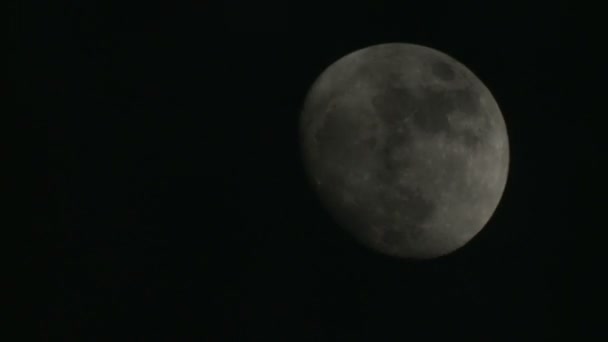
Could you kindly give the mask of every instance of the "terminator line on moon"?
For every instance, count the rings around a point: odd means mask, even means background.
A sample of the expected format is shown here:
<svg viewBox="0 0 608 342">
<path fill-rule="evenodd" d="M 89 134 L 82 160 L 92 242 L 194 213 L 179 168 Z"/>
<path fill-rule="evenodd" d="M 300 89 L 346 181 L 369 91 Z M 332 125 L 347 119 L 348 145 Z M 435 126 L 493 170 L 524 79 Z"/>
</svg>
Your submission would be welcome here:
<svg viewBox="0 0 608 342">
<path fill-rule="evenodd" d="M 487 87 L 464 65 L 442 52 L 419 45 L 400 43 L 388 43 L 369 47 L 350 53 L 329 66 L 313 84 L 305 100 L 300 123 L 302 153 L 308 176 L 322 203 L 339 224 L 363 244 L 381 253 L 402 258 L 425 259 L 446 255 L 465 245 L 484 227 L 496 210 L 506 185 L 509 165 L 509 146 L 506 125 L 498 105 Z"/>
</svg>

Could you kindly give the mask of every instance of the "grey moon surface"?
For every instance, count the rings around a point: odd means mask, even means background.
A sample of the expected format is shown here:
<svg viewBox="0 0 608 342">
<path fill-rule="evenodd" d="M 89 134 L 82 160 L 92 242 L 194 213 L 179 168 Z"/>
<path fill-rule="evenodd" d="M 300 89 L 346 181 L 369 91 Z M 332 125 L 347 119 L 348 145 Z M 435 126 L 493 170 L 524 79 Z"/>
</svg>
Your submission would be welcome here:
<svg viewBox="0 0 608 342">
<path fill-rule="evenodd" d="M 372 46 L 350 53 L 327 67 L 312 85 L 305 99 L 299 123 L 302 154 L 308 177 L 322 204 L 339 225 L 364 245 L 383 254 L 407 259 L 430 259 L 451 253 L 468 243 L 488 222 L 498 206 L 506 185 L 509 166 L 509 145 L 506 125 L 499 106 L 490 91 L 475 74 L 460 62 L 440 51 L 420 45 L 401 43 L 387 43 Z"/>
</svg>

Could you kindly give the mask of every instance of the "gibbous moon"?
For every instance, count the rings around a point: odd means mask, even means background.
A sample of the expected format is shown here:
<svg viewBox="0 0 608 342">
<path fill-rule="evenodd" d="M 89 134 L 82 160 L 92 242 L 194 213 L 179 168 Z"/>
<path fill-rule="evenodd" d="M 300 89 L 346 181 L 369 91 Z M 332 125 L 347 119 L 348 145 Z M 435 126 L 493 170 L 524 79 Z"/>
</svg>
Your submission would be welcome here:
<svg viewBox="0 0 608 342">
<path fill-rule="evenodd" d="M 498 105 L 488 88 L 465 66 L 453 58 L 437 50 L 419 45 L 400 43 L 389 43 L 372 46 L 350 53 L 329 66 L 313 84 L 306 97 L 300 123 L 302 154 L 309 178 L 322 203 L 338 224 L 364 245 L 381 253 L 401 258 L 428 259 L 448 254 L 465 245 L 484 227 L 496 210 L 506 185 L 509 165 L 509 144 L 505 122 Z"/>
</svg>

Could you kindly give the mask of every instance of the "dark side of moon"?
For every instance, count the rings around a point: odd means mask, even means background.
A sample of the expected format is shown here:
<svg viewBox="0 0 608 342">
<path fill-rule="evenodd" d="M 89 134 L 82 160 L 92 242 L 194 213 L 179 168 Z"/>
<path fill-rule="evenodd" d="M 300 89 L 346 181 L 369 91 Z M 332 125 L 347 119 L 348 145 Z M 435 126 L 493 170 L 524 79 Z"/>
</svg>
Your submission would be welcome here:
<svg viewBox="0 0 608 342">
<path fill-rule="evenodd" d="M 377 45 L 353 52 L 329 66 L 313 84 L 305 100 L 300 125 L 303 156 L 309 178 L 324 205 L 339 224 L 363 244 L 379 252 L 396 257 L 423 259 L 438 257 L 453 252 L 467 243 L 484 227 L 496 210 L 506 185 L 509 161 L 509 148 L 506 127 L 501 111 L 489 90 L 468 68 L 446 54 L 433 49 L 413 44 L 392 43 Z"/>
</svg>

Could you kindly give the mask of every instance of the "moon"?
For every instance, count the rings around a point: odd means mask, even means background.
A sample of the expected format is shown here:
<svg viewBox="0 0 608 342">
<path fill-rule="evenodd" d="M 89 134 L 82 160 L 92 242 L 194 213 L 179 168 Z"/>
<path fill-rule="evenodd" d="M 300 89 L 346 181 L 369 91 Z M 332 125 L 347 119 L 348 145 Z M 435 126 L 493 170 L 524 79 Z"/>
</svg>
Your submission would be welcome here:
<svg viewBox="0 0 608 342">
<path fill-rule="evenodd" d="M 467 244 L 488 222 L 498 206 L 506 185 L 509 166 L 509 145 L 506 124 L 498 104 L 489 90 L 475 74 L 461 63 L 443 52 L 421 45 L 401 43 L 385 43 L 357 50 L 341 58 L 325 69 L 312 85 L 304 101 L 299 124 L 302 155 L 308 178 L 323 205 L 338 224 L 362 244 L 378 252 L 399 258 L 416 259 L 431 259 L 451 253 Z"/>
</svg>

